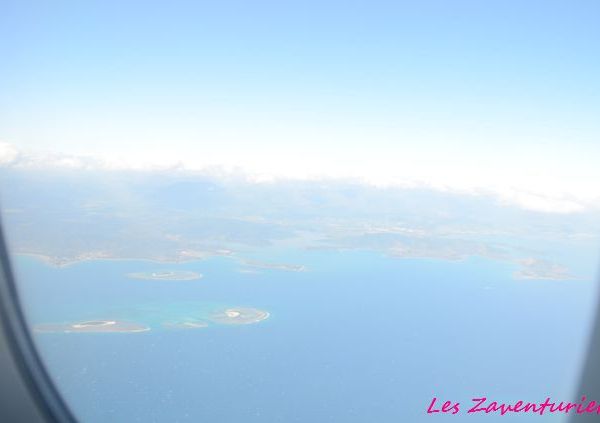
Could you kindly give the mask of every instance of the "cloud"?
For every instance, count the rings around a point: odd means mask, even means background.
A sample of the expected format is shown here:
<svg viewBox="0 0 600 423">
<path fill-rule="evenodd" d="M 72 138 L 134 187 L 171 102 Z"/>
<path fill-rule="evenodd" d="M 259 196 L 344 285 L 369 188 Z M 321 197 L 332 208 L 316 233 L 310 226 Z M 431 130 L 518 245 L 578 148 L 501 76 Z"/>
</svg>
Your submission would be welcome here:
<svg viewBox="0 0 600 423">
<path fill-rule="evenodd" d="M 534 211 L 550 213 L 569 213 L 582 212 L 592 206 L 585 201 L 568 198 L 564 196 L 557 196 L 521 191 L 514 189 L 510 191 L 505 189 L 497 193 L 502 203 L 510 205 L 516 205 L 524 209 Z"/>
<path fill-rule="evenodd" d="M 0 166 L 5 166 L 13 164 L 17 160 L 19 156 L 19 152 L 17 148 L 11 144 L 4 142 L 0 142 Z"/>
<path fill-rule="evenodd" d="M 369 167 L 363 167 L 364 163 L 348 163 L 338 168 L 327 162 L 299 157 L 288 165 L 284 159 L 275 166 L 269 161 L 253 161 L 251 156 L 239 161 L 195 162 L 186 156 L 178 157 L 170 155 L 127 157 L 98 157 L 46 152 L 19 151 L 14 145 L 4 142 L 0 146 L 0 167 L 30 170 L 42 170 L 65 169 L 76 170 L 193 172 L 221 180 L 240 181 L 255 183 L 277 183 L 282 181 L 301 180 L 354 183 L 381 188 L 392 187 L 402 189 L 424 188 L 459 195 L 485 196 L 494 198 L 501 204 L 535 212 L 566 214 L 600 210 L 600 193 L 591 177 L 567 180 L 559 175 L 539 174 L 534 177 L 512 172 L 487 172 L 475 169 L 461 171 L 451 167 L 442 167 L 435 172 L 430 169 L 415 167 L 403 169 L 399 166 L 391 166 L 387 161 L 369 161 Z M 311 169 L 329 169 L 329 173 L 311 174 Z M 500 174 L 492 179 L 491 174 Z"/>
</svg>

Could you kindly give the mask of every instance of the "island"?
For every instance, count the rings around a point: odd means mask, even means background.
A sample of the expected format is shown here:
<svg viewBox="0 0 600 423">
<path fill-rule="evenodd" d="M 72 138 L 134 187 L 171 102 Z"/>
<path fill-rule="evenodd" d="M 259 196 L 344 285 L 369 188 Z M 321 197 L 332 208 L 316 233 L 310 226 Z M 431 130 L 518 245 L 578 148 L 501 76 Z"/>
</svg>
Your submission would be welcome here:
<svg viewBox="0 0 600 423">
<path fill-rule="evenodd" d="M 294 272 L 304 272 L 308 269 L 303 265 L 292 264 L 276 263 L 269 263 L 251 260 L 239 260 L 239 263 L 243 266 L 250 268 L 272 270 L 276 270 Z"/>
<path fill-rule="evenodd" d="M 199 279 L 203 277 L 203 275 L 199 273 L 191 271 L 160 271 L 156 272 L 140 272 L 130 273 L 126 276 L 133 279 L 150 280 L 180 281 L 186 281 Z"/>
<path fill-rule="evenodd" d="M 150 331 L 149 327 L 137 323 L 112 320 L 93 320 L 74 323 L 41 324 L 34 327 L 34 332 L 47 333 L 54 333 L 58 332 L 67 333 L 122 333 L 141 332 Z"/>
<path fill-rule="evenodd" d="M 165 322 L 161 325 L 167 329 L 194 329 L 205 328 L 209 326 L 207 322 L 199 320 L 189 319 L 178 321 L 171 321 Z"/>
<path fill-rule="evenodd" d="M 215 323 L 222 324 L 232 325 L 257 323 L 266 319 L 269 317 L 269 313 L 265 311 L 253 308 L 238 307 L 236 308 L 230 308 L 213 313 L 209 319 Z"/>
<path fill-rule="evenodd" d="M 532 257 L 515 261 L 521 266 L 514 274 L 515 279 L 529 280 L 570 280 L 577 279 L 571 273 L 567 267 L 541 259 L 533 258 Z"/>
</svg>

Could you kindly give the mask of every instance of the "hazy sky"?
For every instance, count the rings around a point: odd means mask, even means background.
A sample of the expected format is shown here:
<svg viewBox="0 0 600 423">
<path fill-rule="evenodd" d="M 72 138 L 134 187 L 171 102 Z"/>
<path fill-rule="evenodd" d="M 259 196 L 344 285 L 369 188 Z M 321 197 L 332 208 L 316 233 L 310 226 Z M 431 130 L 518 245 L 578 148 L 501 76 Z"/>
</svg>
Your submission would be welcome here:
<svg viewBox="0 0 600 423">
<path fill-rule="evenodd" d="M 600 1 L 565 1 L 305 1 L 49 1 L 4 0 L 0 6 L 0 140 L 26 151 L 56 151 L 68 154 L 101 156 L 124 164 L 163 164 L 175 162 L 194 168 L 210 165 L 238 166 L 254 174 L 288 176 L 355 176 L 379 183 L 415 181 L 461 188 L 491 188 L 509 196 L 536 195 L 539 201 L 557 201 L 555 209 L 584 206 L 600 198 L 600 165 Z"/>
</svg>

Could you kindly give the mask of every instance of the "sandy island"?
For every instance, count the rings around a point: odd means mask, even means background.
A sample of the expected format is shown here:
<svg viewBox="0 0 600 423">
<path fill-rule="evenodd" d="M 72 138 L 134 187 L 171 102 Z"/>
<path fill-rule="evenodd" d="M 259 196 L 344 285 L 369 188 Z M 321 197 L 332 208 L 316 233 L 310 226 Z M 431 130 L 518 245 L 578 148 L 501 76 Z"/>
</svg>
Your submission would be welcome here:
<svg viewBox="0 0 600 423">
<path fill-rule="evenodd" d="M 49 333 L 55 333 L 59 332 L 66 333 L 124 333 L 141 332 L 150 331 L 149 327 L 137 323 L 117 321 L 115 320 L 94 320 L 68 324 L 41 324 L 34 327 L 34 332 Z"/>
<path fill-rule="evenodd" d="M 246 324 L 257 323 L 266 319 L 269 317 L 269 312 L 253 308 L 246 308 L 238 307 L 236 308 L 229 308 L 215 313 L 210 316 L 210 320 L 216 323 L 233 325 L 238 324 Z"/>
<path fill-rule="evenodd" d="M 184 320 L 182 321 L 172 321 L 166 322 L 162 324 L 163 327 L 169 329 L 194 329 L 205 328 L 210 325 L 206 322 L 198 320 Z"/>
<path fill-rule="evenodd" d="M 240 264 L 248 268 L 273 270 L 277 270 L 295 272 L 305 272 L 307 269 L 307 267 L 303 265 L 290 264 L 276 263 L 269 263 L 251 260 L 239 260 Z"/>
<path fill-rule="evenodd" d="M 150 280 L 178 281 L 184 281 L 200 279 L 204 276 L 199 273 L 191 271 L 161 271 L 157 272 L 140 272 L 130 273 L 126 276 L 133 279 Z"/>
</svg>

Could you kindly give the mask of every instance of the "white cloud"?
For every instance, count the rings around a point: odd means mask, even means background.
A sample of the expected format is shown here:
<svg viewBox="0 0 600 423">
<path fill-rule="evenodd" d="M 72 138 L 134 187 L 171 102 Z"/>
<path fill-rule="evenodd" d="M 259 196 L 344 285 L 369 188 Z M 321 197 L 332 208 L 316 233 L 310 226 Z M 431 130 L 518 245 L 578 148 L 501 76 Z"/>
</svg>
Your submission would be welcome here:
<svg viewBox="0 0 600 423">
<path fill-rule="evenodd" d="M 144 153 L 134 157 L 108 157 L 81 156 L 48 152 L 25 152 L 8 143 L 0 143 L 0 166 L 22 169 L 74 169 L 158 171 L 187 171 L 198 172 L 222 179 L 236 179 L 256 183 L 275 183 L 282 180 L 349 180 L 379 187 L 424 188 L 466 195 L 483 195 L 495 197 L 502 204 L 515 206 L 526 210 L 549 213 L 573 213 L 600 209 L 600 191 L 590 175 L 573 175 L 566 173 L 536 170 L 537 174 L 523 167 L 507 169 L 484 164 L 478 167 L 469 166 L 462 162 L 457 163 L 450 160 L 400 159 L 393 157 L 364 157 L 354 160 L 341 157 L 336 161 L 304 151 L 297 151 L 287 156 L 277 155 L 232 153 L 227 156 L 211 155 L 160 153 Z"/>
<path fill-rule="evenodd" d="M 16 147 L 8 143 L 4 142 L 0 142 L 0 166 L 4 166 L 9 165 L 13 163 L 18 159 L 19 153 Z"/>
<path fill-rule="evenodd" d="M 514 189 L 511 191 L 507 190 L 497 193 L 503 203 L 507 204 L 516 205 L 524 209 L 541 212 L 560 213 L 568 213 L 581 212 L 591 207 L 591 204 L 586 204 L 584 201 L 561 197 L 556 197 L 535 193 L 519 191 Z"/>
</svg>

